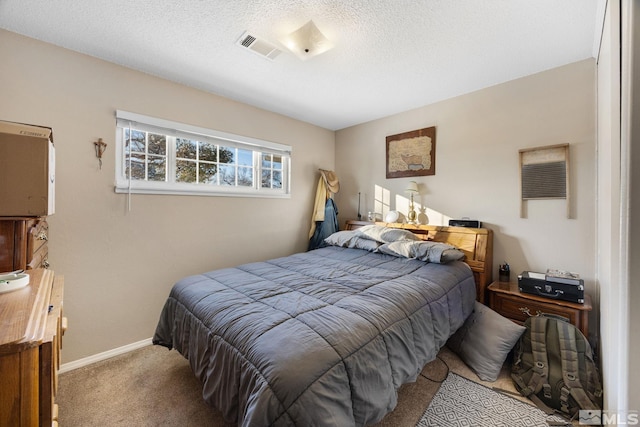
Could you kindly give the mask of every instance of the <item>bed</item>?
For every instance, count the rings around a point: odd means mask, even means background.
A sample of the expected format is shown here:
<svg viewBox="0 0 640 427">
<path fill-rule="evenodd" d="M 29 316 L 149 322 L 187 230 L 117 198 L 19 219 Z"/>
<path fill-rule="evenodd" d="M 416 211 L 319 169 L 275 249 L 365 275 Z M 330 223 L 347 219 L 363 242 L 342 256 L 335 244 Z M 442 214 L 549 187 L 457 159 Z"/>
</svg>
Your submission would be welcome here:
<svg viewBox="0 0 640 427">
<path fill-rule="evenodd" d="M 491 232 L 483 229 L 460 229 L 453 227 L 389 227 L 378 223 L 370 239 L 371 226 L 355 230 L 360 224 L 349 224 L 347 230 L 337 233 L 326 247 L 281 258 L 198 274 L 185 278 L 174 285 L 164 306 L 153 339 L 153 343 L 177 350 L 188 360 L 193 371 L 203 384 L 203 396 L 206 402 L 220 411 L 227 421 L 244 426 L 361 426 L 376 423 L 396 406 L 398 389 L 403 383 L 415 381 L 424 365 L 434 359 L 440 349 L 471 313 L 480 288 L 486 287 L 487 283 L 476 283 L 476 279 L 490 280 Z M 388 241 L 378 241 L 382 232 Z M 458 253 L 464 254 L 464 262 L 459 260 Z"/>
</svg>

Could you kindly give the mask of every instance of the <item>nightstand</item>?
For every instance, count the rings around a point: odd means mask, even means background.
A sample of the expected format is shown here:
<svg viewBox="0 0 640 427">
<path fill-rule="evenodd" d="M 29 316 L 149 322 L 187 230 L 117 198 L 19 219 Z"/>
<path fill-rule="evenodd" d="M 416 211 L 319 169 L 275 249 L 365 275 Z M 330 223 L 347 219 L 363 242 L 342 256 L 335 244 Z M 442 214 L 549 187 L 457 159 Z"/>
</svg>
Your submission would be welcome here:
<svg viewBox="0 0 640 427">
<path fill-rule="evenodd" d="M 582 304 L 550 299 L 530 294 L 520 292 L 517 283 L 511 282 L 503 282 L 495 281 L 489 285 L 488 289 L 489 297 L 489 307 L 503 316 L 508 318 L 516 323 L 523 324 L 528 317 L 542 313 L 558 315 L 569 319 L 570 322 L 579 328 L 584 335 L 588 338 L 588 312 L 592 310 L 592 305 L 590 296 L 585 293 L 585 302 Z"/>
</svg>

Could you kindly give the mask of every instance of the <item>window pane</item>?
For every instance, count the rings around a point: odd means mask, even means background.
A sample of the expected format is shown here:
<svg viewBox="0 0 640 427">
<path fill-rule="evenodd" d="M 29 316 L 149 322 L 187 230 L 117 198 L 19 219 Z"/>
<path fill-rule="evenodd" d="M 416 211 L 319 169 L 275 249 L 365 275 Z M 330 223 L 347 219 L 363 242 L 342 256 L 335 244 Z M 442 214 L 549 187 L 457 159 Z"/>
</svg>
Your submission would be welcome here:
<svg viewBox="0 0 640 427">
<path fill-rule="evenodd" d="M 238 153 L 237 162 L 238 165 L 247 166 L 253 166 L 253 151 L 249 150 L 238 149 Z"/>
<path fill-rule="evenodd" d="M 162 135 L 150 133 L 148 135 L 148 152 L 151 154 L 166 155 L 166 136 Z"/>
<path fill-rule="evenodd" d="M 197 146 L 197 142 L 189 139 L 177 138 L 176 141 L 176 158 L 192 159 L 196 159 Z M 195 179 L 195 172 L 194 177 Z"/>
<path fill-rule="evenodd" d="M 219 155 L 220 157 L 219 162 L 222 163 L 233 163 L 234 161 L 235 149 L 221 146 L 220 148 L 219 146 Z"/>
<path fill-rule="evenodd" d="M 207 142 L 199 142 L 199 159 L 201 160 L 213 162 L 217 162 L 217 145 L 212 144 Z"/>
<path fill-rule="evenodd" d="M 160 156 L 151 156 L 150 154 L 148 161 L 148 181 L 166 181 L 166 157 Z"/>
<path fill-rule="evenodd" d="M 262 153 L 262 167 L 265 168 L 271 168 L 271 159 L 272 155 L 270 154 Z"/>
<path fill-rule="evenodd" d="M 271 170 L 264 170 L 263 168 L 262 172 L 261 181 L 261 187 L 264 188 L 271 188 Z"/>
<path fill-rule="evenodd" d="M 192 161 L 180 160 L 176 160 L 176 182 L 183 182 L 192 183 L 196 182 L 196 167 L 197 163 Z"/>
<path fill-rule="evenodd" d="M 145 179 L 145 154 L 135 154 L 135 152 L 131 158 L 131 162 L 129 162 L 129 156 L 126 157 L 125 162 L 125 178 L 131 176 L 131 179 L 141 180 Z M 130 175 L 129 163 L 131 163 L 131 175 Z"/>
<path fill-rule="evenodd" d="M 217 178 L 216 174 L 217 170 L 217 165 L 215 164 L 202 162 L 198 164 L 199 170 L 199 182 L 202 183 L 217 184 Z"/>
<path fill-rule="evenodd" d="M 140 131 L 135 130 L 131 130 L 131 138 L 129 138 L 129 130 L 127 127 L 125 130 L 125 151 L 127 154 L 130 150 L 130 145 L 133 152 L 145 152 L 145 133 Z"/>
<path fill-rule="evenodd" d="M 238 186 L 249 186 L 249 187 L 253 186 L 253 168 L 249 167 L 238 167 Z"/>
<path fill-rule="evenodd" d="M 219 169 L 220 177 L 220 185 L 235 185 L 235 167 L 231 165 L 220 165 Z"/>
<path fill-rule="evenodd" d="M 273 174 L 273 188 L 281 189 L 282 187 L 282 172 L 278 171 L 274 171 Z"/>
<path fill-rule="evenodd" d="M 273 158 L 273 169 L 282 170 L 283 165 L 282 164 L 282 160 L 283 162 L 282 156 L 278 156 L 274 155 Z"/>
</svg>

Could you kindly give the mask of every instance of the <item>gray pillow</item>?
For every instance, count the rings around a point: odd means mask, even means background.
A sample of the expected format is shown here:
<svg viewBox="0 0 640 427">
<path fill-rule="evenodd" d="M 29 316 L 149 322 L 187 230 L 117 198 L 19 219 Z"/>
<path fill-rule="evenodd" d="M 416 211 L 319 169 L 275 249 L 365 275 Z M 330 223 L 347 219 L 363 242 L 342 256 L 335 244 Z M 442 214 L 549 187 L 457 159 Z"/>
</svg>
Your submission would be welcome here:
<svg viewBox="0 0 640 427">
<path fill-rule="evenodd" d="M 329 245 L 350 248 L 363 249 L 369 251 L 375 251 L 381 244 L 373 240 L 367 239 L 356 235 L 355 231 L 347 230 L 335 232 L 323 240 Z"/>
<path fill-rule="evenodd" d="M 473 312 L 467 319 L 463 325 L 447 342 L 447 346 L 463 360 L 470 368 L 474 370 L 480 379 L 484 381 L 496 381 L 503 365 L 509 353 L 524 332 L 526 328 L 513 322 L 480 303 L 476 301 Z"/>
<path fill-rule="evenodd" d="M 456 260 L 461 260 L 465 258 L 465 253 L 452 246 L 441 242 L 425 241 L 414 241 L 403 240 L 384 244 L 379 247 L 378 251 L 386 254 L 421 260 L 427 262 L 444 264 Z"/>
<path fill-rule="evenodd" d="M 356 235 L 382 243 L 388 243 L 400 240 L 421 240 L 413 233 L 406 230 L 395 228 L 376 225 L 368 225 L 355 229 Z"/>
</svg>

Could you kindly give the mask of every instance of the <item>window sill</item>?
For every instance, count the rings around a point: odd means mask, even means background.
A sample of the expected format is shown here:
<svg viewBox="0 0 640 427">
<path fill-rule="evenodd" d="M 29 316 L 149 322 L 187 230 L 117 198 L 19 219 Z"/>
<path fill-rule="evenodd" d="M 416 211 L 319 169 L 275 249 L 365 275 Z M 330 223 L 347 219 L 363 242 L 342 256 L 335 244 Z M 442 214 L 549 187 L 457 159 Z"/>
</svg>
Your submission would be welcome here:
<svg viewBox="0 0 640 427">
<path fill-rule="evenodd" d="M 119 194 L 140 194 L 163 195 L 209 196 L 222 197 L 242 197 L 265 198 L 271 198 L 290 199 L 292 194 L 277 191 L 267 190 L 263 190 L 257 191 L 252 188 L 243 189 L 236 187 L 232 187 L 227 191 L 217 188 L 211 188 L 195 186 L 197 188 L 184 188 L 181 186 L 178 188 L 164 187 L 152 185 L 137 185 L 130 187 L 127 182 L 125 185 L 115 185 L 115 192 Z"/>
</svg>

